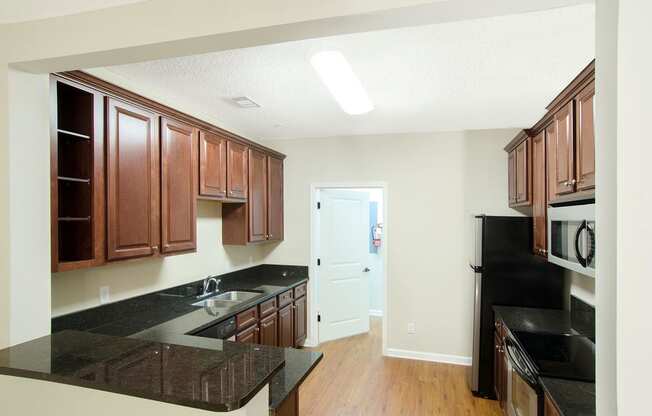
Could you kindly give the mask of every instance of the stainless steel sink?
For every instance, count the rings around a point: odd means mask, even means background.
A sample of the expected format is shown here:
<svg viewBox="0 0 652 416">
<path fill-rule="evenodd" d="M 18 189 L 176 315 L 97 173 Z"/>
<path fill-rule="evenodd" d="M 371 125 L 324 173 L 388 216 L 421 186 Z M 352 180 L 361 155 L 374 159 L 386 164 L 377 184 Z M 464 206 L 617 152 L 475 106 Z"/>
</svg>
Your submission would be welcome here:
<svg viewBox="0 0 652 416">
<path fill-rule="evenodd" d="M 229 291 L 215 295 L 192 304 L 193 306 L 210 307 L 227 307 L 252 299 L 261 295 L 261 292 L 241 291 Z"/>
</svg>

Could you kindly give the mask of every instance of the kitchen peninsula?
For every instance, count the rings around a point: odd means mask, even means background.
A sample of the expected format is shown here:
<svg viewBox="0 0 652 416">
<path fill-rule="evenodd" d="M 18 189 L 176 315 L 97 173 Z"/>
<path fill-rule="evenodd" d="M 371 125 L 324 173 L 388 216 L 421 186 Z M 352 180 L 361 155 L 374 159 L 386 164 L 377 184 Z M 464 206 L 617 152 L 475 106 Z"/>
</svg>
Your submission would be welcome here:
<svg viewBox="0 0 652 416">
<path fill-rule="evenodd" d="M 260 331 L 257 323 L 242 324 L 242 316 L 252 310 L 266 314 L 262 307 L 285 297 L 292 304 L 296 290 L 305 290 L 307 267 L 263 265 L 217 277 L 219 284 L 216 293 L 249 292 L 256 295 L 246 301 L 196 306 L 197 293 L 203 289 L 201 281 L 67 315 L 53 319 L 53 334 L 0 351 L 0 374 L 4 376 L 21 377 L 76 386 L 192 408 L 217 412 L 241 411 L 243 415 L 260 414 L 260 402 L 264 401 L 272 414 L 287 415 L 287 408 L 298 409 L 298 386 L 323 357 L 321 353 L 264 345 L 256 338 L 253 343 L 228 341 L 212 335 L 210 330 L 223 323 L 236 322 L 235 332 L 244 325 L 247 332 L 253 326 L 255 334 Z"/>
</svg>

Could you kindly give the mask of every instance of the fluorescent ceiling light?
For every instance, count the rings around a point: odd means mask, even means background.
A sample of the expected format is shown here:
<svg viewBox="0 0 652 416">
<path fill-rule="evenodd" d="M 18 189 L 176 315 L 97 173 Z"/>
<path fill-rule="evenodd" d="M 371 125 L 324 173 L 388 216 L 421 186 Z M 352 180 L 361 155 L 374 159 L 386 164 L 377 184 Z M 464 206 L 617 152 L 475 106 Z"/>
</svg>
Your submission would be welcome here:
<svg viewBox="0 0 652 416">
<path fill-rule="evenodd" d="M 339 51 L 323 51 L 312 56 L 311 63 L 319 75 L 322 81 L 329 90 L 342 109 L 347 113 L 353 115 L 364 114 L 374 109 L 374 105 L 369 98 L 360 81 L 355 74 L 345 57 Z"/>
</svg>

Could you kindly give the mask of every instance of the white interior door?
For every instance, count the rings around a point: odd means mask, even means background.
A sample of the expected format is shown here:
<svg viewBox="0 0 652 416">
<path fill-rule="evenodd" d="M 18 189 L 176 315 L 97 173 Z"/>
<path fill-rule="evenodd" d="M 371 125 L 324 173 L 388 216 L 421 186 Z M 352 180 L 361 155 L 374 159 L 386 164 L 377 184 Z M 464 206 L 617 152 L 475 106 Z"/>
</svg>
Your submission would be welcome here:
<svg viewBox="0 0 652 416">
<path fill-rule="evenodd" d="M 319 329 L 320 342 L 351 336 L 369 331 L 369 286 L 367 268 L 370 226 L 369 221 L 369 198 L 367 193 L 363 192 L 332 190 L 321 190 L 320 195 L 321 208 L 319 212 L 319 245 L 318 256 L 321 262 L 318 274 L 318 292 L 321 321 Z"/>
</svg>

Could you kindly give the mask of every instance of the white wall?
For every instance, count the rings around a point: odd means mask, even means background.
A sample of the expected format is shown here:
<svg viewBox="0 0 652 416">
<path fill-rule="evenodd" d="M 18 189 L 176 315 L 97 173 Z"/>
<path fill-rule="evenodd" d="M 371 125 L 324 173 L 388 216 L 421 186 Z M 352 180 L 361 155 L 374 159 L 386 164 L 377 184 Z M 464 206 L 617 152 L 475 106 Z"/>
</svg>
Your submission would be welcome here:
<svg viewBox="0 0 652 416">
<path fill-rule="evenodd" d="M 649 413 L 649 377 L 652 372 L 652 337 L 650 315 L 650 295 L 652 288 L 649 235 L 652 231 L 652 218 L 649 211 L 652 204 L 650 158 L 652 143 L 650 139 L 650 116 L 652 112 L 652 78 L 652 55 L 649 43 L 652 38 L 652 26 L 649 21 L 652 14 L 652 2 L 639 0 L 620 0 L 619 5 L 617 60 L 617 240 L 617 355 L 618 411 L 620 415 L 635 415 Z"/>
<path fill-rule="evenodd" d="M 9 131 L 9 166 L 12 173 L 9 204 L 10 214 L 10 274 L 12 278 L 10 308 L 11 320 L 10 343 L 14 344 L 45 335 L 50 333 L 50 287 L 43 284 L 44 279 L 49 279 L 50 269 L 50 153 L 49 126 L 50 119 L 49 102 L 49 77 L 10 70 L 9 96 L 11 101 Z"/>
<path fill-rule="evenodd" d="M 153 259 L 139 259 L 119 262 L 100 267 L 52 274 L 52 315 L 56 316 L 74 311 L 99 305 L 99 290 L 101 286 L 110 286 L 111 301 L 116 301 L 162 289 L 201 279 L 210 274 L 219 274 L 256 265 L 263 262 L 268 251 L 273 248 L 274 243 L 247 247 L 227 246 L 222 245 L 222 236 L 221 203 L 206 201 L 198 201 L 197 240 L 197 252 Z"/>
<path fill-rule="evenodd" d="M 45 414 L 49 416 L 87 416 L 92 408 L 93 416 L 113 416 L 117 414 L 148 416 L 213 416 L 216 412 L 142 398 L 65 384 L 27 378 L 0 375 L 0 389 L 4 392 L 12 392 L 3 396 L 1 408 L 4 415 L 12 416 Z M 243 408 L 229 412 L 219 413 L 226 416 L 269 416 L 269 386 L 265 385 Z M 35 392 L 37 392 L 39 398 L 35 400 Z"/>
<path fill-rule="evenodd" d="M 285 243 L 275 248 L 266 260 L 277 263 L 310 264 L 310 184 L 315 183 L 352 181 L 365 182 L 386 182 L 388 187 L 388 205 L 385 212 L 389 238 L 386 254 L 388 258 L 388 348 L 465 357 L 470 357 L 473 290 L 466 257 L 469 234 L 464 232 L 471 213 L 482 211 L 491 214 L 519 214 L 507 207 L 507 154 L 501 149 L 517 132 L 512 129 L 506 130 L 313 139 L 268 142 L 275 148 L 288 155 L 285 167 L 285 206 L 286 218 Z M 409 336 L 406 330 L 408 321 L 416 324 L 417 333 Z"/>
<path fill-rule="evenodd" d="M 600 225 L 596 238 L 600 253 L 606 253 L 597 259 L 595 289 L 596 303 L 596 405 L 598 415 L 616 415 L 618 406 L 617 399 L 617 368 L 616 363 L 617 353 L 616 308 L 618 275 L 617 262 L 617 155 L 617 114 L 617 86 L 618 14 L 619 0 L 596 0 L 596 95 L 595 99 L 596 181 L 596 222 Z"/>
</svg>

